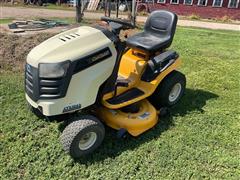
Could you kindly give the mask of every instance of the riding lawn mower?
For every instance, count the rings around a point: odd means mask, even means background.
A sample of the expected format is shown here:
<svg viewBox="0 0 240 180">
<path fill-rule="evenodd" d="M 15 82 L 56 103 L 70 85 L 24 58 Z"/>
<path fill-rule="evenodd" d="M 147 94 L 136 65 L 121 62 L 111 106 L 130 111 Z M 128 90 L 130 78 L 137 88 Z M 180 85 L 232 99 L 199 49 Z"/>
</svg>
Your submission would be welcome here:
<svg viewBox="0 0 240 180">
<path fill-rule="evenodd" d="M 27 61 L 25 71 L 25 84 L 26 98 L 32 109 L 46 117 L 58 116 L 68 114 L 66 121 L 69 122 L 63 131 L 60 138 L 64 149 L 74 158 L 78 158 L 89 154 L 99 147 L 104 138 L 105 132 L 104 124 L 116 130 L 119 137 L 123 136 L 127 133 L 133 136 L 138 136 L 156 125 L 159 119 L 159 114 L 163 113 L 163 109 L 175 105 L 183 95 L 185 89 L 186 81 L 185 76 L 176 70 L 180 65 L 181 61 L 177 52 L 172 50 L 166 50 L 172 43 L 175 32 L 177 21 L 177 15 L 171 12 L 162 10 L 158 10 L 151 13 L 145 24 L 143 32 L 141 32 L 129 37 L 124 41 L 119 38 L 120 31 L 135 28 L 132 24 L 121 19 L 115 19 L 107 17 L 102 17 L 101 20 L 107 22 L 108 26 L 99 26 L 93 27 L 83 26 L 66 31 L 55 36 L 45 41 L 31 50 L 27 57 Z M 78 116 L 73 116 L 77 112 Z"/>
</svg>

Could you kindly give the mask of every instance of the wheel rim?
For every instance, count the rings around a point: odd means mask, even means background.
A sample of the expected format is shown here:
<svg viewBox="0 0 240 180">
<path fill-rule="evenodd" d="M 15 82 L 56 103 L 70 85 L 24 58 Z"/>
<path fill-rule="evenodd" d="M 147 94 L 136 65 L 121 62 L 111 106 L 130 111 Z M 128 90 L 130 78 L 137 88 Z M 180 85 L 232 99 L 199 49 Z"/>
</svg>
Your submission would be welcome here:
<svg viewBox="0 0 240 180">
<path fill-rule="evenodd" d="M 180 83 L 176 83 L 173 87 L 170 93 L 168 98 L 170 102 L 173 102 L 177 100 L 181 92 L 182 88 L 181 84 Z"/>
<path fill-rule="evenodd" d="M 79 142 L 79 148 L 82 150 L 86 150 L 93 146 L 96 141 L 97 137 L 97 134 L 94 132 L 89 132 L 85 134 L 81 137 L 81 138 Z"/>
</svg>

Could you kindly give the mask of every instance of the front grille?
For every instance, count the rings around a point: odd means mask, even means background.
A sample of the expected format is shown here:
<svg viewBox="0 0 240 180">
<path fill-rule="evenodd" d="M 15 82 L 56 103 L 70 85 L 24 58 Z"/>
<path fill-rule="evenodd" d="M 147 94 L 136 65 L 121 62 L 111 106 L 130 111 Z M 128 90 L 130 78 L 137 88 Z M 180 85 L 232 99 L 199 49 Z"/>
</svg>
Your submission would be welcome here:
<svg viewBox="0 0 240 180">
<path fill-rule="evenodd" d="M 25 88 L 26 92 L 31 99 L 36 100 L 37 100 L 38 94 L 38 88 L 37 90 L 38 82 L 38 69 L 28 64 L 26 64 L 25 69 Z"/>
<path fill-rule="evenodd" d="M 40 99 L 54 99 L 64 97 L 66 94 L 67 89 L 71 78 L 72 71 L 67 73 L 68 74 L 64 77 L 60 78 L 41 78 L 39 77 L 38 68 L 36 68 L 28 64 L 26 64 L 25 69 L 25 90 L 27 94 L 32 100 L 36 101 Z"/>
<path fill-rule="evenodd" d="M 32 95 L 33 93 L 33 75 L 29 72 L 27 70 L 26 75 L 26 88 Z"/>
<path fill-rule="evenodd" d="M 64 82 L 63 78 L 41 78 L 39 83 L 40 85 L 40 98 L 58 98 L 62 96 L 62 92 L 64 83 L 62 82 Z"/>
</svg>

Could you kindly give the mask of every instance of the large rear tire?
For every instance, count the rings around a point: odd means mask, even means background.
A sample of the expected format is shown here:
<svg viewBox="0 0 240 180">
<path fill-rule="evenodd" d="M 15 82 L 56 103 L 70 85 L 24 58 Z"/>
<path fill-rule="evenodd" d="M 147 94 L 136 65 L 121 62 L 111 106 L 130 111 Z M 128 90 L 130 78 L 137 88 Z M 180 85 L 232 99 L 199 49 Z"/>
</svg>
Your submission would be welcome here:
<svg viewBox="0 0 240 180">
<path fill-rule="evenodd" d="M 180 99 L 183 95 L 185 90 L 186 84 L 186 80 L 185 75 L 180 72 L 176 71 L 173 71 L 167 76 L 165 78 L 158 86 L 152 96 L 149 97 L 149 101 L 158 109 L 159 109 L 162 107 L 169 107 L 175 105 Z"/>
<path fill-rule="evenodd" d="M 63 146 L 63 149 L 70 154 L 70 156 L 74 158 L 78 158 L 87 155 L 91 153 L 100 146 L 104 138 L 105 133 L 105 129 L 102 123 L 95 117 L 90 115 L 86 115 L 86 116 L 79 117 L 78 119 L 70 123 L 64 130 L 60 138 Z"/>
</svg>

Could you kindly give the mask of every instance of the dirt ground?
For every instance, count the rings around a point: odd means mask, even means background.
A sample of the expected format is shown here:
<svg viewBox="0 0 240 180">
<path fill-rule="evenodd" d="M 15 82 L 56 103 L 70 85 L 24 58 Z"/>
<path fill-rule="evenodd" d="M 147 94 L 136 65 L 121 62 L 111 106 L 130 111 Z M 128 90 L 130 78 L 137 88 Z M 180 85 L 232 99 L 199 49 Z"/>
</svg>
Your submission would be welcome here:
<svg viewBox="0 0 240 180">
<path fill-rule="evenodd" d="M 3 18 L 16 17 L 21 18 L 38 17 L 57 17 L 61 18 L 70 17 L 75 17 L 75 11 L 58 10 L 54 10 L 35 8 L 15 7 L 1 7 L 2 14 L 1 12 L 0 14 L 2 19 Z"/>
<path fill-rule="evenodd" d="M 41 43 L 41 42 L 54 35 L 53 33 L 41 33 L 33 35 L 16 35 L 12 34 L 0 33 L 0 71 L 2 70 L 21 71 L 23 70 L 27 55 L 32 48 Z"/>
<path fill-rule="evenodd" d="M 18 72 L 22 72 L 23 70 L 27 55 L 33 47 L 37 46 L 39 44 L 45 40 L 59 33 L 64 30 L 66 30 L 66 28 L 62 29 L 61 28 L 57 29 L 49 29 L 44 31 L 38 32 L 39 31 L 34 32 L 30 32 L 18 34 L 9 33 L 9 31 L 1 31 L 0 36 L 0 71 L 6 71 L 6 70 Z M 123 39 L 125 35 L 130 36 L 136 33 L 138 31 L 136 30 L 130 30 L 123 32 L 120 35 Z M 74 26 L 68 26 L 68 29 L 76 27 Z"/>
</svg>

